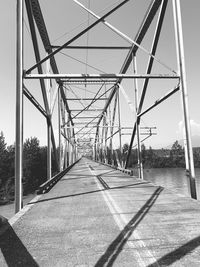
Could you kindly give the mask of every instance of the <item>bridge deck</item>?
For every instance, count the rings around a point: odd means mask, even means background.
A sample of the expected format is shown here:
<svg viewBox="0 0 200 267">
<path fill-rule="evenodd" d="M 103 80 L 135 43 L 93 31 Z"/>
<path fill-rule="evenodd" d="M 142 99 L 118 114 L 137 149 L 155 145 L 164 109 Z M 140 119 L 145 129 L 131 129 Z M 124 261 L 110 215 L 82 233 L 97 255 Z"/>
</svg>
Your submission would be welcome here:
<svg viewBox="0 0 200 267">
<path fill-rule="evenodd" d="M 35 199 L 34 204 L 30 204 L 25 207 L 26 212 L 12 218 L 9 223 L 1 227 L 0 245 L 1 249 L 0 266 L 104 266 L 200 266 L 200 203 L 172 192 L 166 189 L 124 174 L 105 166 L 93 162 L 83 158 L 60 180 L 50 192 Z"/>
</svg>

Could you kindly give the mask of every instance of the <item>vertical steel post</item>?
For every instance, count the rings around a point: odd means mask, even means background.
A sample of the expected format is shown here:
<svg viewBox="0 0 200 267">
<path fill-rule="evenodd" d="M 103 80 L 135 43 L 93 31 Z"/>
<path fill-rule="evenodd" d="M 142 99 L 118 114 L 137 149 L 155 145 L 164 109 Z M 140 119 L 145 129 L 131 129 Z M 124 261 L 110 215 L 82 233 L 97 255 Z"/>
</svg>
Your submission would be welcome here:
<svg viewBox="0 0 200 267">
<path fill-rule="evenodd" d="M 95 162 L 95 144 L 93 144 L 92 149 L 92 158 Z"/>
<path fill-rule="evenodd" d="M 72 165 L 75 161 L 75 137 L 73 137 L 72 142 L 73 142 L 72 149 L 73 154 L 72 155 Z M 73 134 L 73 125 L 71 130 L 72 132 L 72 136 Z"/>
<path fill-rule="evenodd" d="M 99 135 L 100 133 L 99 133 L 100 131 L 98 130 L 98 133 L 97 133 L 97 161 L 99 161 L 100 162 L 100 136 Z M 98 128 L 99 129 L 99 128 Z"/>
<path fill-rule="evenodd" d="M 70 122 L 68 121 L 69 116 L 67 112 L 67 122 L 68 120 L 67 126 L 68 126 L 67 131 L 67 137 L 68 139 L 66 141 L 66 166 L 67 168 L 70 164 L 70 142 L 69 144 L 70 136 L 69 132 Z"/>
<path fill-rule="evenodd" d="M 73 164 L 75 162 L 76 156 L 76 145 L 74 141 L 73 148 Z"/>
<path fill-rule="evenodd" d="M 16 136 L 15 159 L 15 213 L 19 212 L 21 210 L 22 206 L 22 186 L 23 158 L 23 133 L 22 135 L 23 127 L 23 0 L 17 0 L 17 32 L 16 55 Z"/>
<path fill-rule="evenodd" d="M 68 166 L 71 164 L 71 145 L 69 141 L 71 139 L 70 130 L 70 125 L 71 127 L 70 121 L 68 125 L 69 128 L 67 130 L 67 139 L 68 137 L 67 145 L 68 159 L 67 167 Z"/>
<path fill-rule="evenodd" d="M 74 162 L 74 155 L 75 145 L 74 138 L 75 137 L 71 138 L 72 146 L 71 145 L 72 150 L 71 151 L 72 155 L 72 159 L 71 164 L 75 163 Z M 71 125 L 71 136 L 73 136 L 73 125 Z"/>
<path fill-rule="evenodd" d="M 104 163 L 104 158 L 105 160 L 104 153 L 104 133 L 105 127 L 104 129 L 105 123 L 105 113 L 102 115 L 104 116 L 103 119 L 102 127 L 101 136 L 101 162 Z"/>
<path fill-rule="evenodd" d="M 47 122 L 47 180 L 50 180 L 51 178 L 51 111 L 49 111 Z M 50 108 L 51 104 L 51 94 L 50 81 L 51 80 L 47 79 L 46 83 L 47 97 L 48 105 Z M 50 72 L 50 62 L 48 59 L 46 62 L 46 71 L 48 75 Z"/>
<path fill-rule="evenodd" d="M 184 50 L 183 39 L 182 24 L 181 15 L 180 0 L 173 0 L 173 5 L 174 25 L 175 29 L 176 45 L 177 52 L 178 68 L 180 76 L 180 81 L 182 100 L 184 117 L 185 131 L 186 140 L 187 148 L 187 153 L 189 172 L 190 189 L 191 197 L 195 199 L 197 198 L 196 190 L 195 177 L 194 164 L 192 146 L 191 138 L 190 125 L 189 113 L 188 102 L 188 94 L 187 89 L 186 74 L 185 65 Z"/>
<path fill-rule="evenodd" d="M 70 121 L 69 135 L 69 140 L 70 140 L 69 144 L 70 150 L 69 148 L 70 160 L 69 165 L 71 165 L 73 161 L 73 148 L 72 143 L 73 141 L 72 136 L 72 130 L 71 129 L 72 125 Z"/>
<path fill-rule="evenodd" d="M 79 160 L 78 159 L 78 145 L 76 143 L 75 148 L 75 161 Z"/>
<path fill-rule="evenodd" d="M 135 100 L 136 118 L 136 125 L 137 143 L 137 147 L 138 165 L 138 174 L 140 179 L 143 179 L 143 168 L 141 154 L 140 134 L 139 124 L 139 120 L 137 119 L 138 109 L 138 83 L 137 79 L 134 79 L 135 95 Z M 132 58 L 133 56 L 133 73 L 136 74 L 137 74 L 137 66 L 136 57 L 133 53 Z"/>
<path fill-rule="evenodd" d="M 105 117 L 104 128 L 105 126 L 104 131 L 104 138 L 103 136 L 104 140 L 104 148 L 103 152 L 104 156 L 104 162 L 107 163 L 108 163 L 107 158 L 107 139 L 106 141 L 108 128 L 107 121 L 107 114 L 108 116 L 107 112 L 107 110 L 105 114 Z"/>
<path fill-rule="evenodd" d="M 93 147 L 93 160 L 96 161 L 96 150 L 95 152 L 96 148 L 96 144 L 94 142 Z"/>
<path fill-rule="evenodd" d="M 60 95 L 60 85 L 58 88 L 58 133 L 59 137 L 58 135 L 59 139 L 59 170 L 61 173 L 62 168 L 61 149 L 61 100 L 62 102 Z"/>
<path fill-rule="evenodd" d="M 96 143 L 94 143 L 93 146 L 93 160 L 96 161 Z"/>
<path fill-rule="evenodd" d="M 116 114 L 116 110 L 118 99 L 118 94 L 116 91 L 115 97 L 113 111 L 112 121 L 111 123 L 110 136 L 112 136 L 110 139 L 110 143 L 111 159 L 111 163 L 114 167 L 114 159 L 113 144 L 113 137 L 114 126 Z M 119 91 L 119 87 L 115 90 L 118 91 Z"/>
<path fill-rule="evenodd" d="M 51 174 L 51 126 L 50 119 L 51 121 L 50 117 L 48 117 L 47 124 L 47 180 L 50 180 L 52 175 Z"/>
<path fill-rule="evenodd" d="M 68 142 L 69 141 L 65 140 L 65 144 L 64 155 L 64 168 L 67 168 L 68 166 Z"/>
<path fill-rule="evenodd" d="M 185 129 L 184 132 L 184 148 L 185 162 L 186 173 L 188 174 L 189 170 L 189 166 L 187 154 L 188 153 L 187 150 L 187 143 L 185 135 Z"/>
<path fill-rule="evenodd" d="M 115 93 L 117 93 L 118 105 L 118 117 L 119 129 L 118 127 L 119 131 L 119 142 L 120 148 L 119 146 L 121 155 L 120 162 L 121 166 L 124 167 L 124 162 L 122 165 L 122 146 L 121 131 L 121 119 L 120 115 L 121 117 L 120 108 L 120 92 L 118 88 L 118 91 Z"/>
</svg>

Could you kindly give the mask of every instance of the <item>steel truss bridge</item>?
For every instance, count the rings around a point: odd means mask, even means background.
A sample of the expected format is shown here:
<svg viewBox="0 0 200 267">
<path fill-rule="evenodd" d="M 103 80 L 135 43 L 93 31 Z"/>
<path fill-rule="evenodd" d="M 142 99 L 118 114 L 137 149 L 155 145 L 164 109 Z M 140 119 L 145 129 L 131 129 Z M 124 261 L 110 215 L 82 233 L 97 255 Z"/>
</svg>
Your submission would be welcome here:
<svg viewBox="0 0 200 267">
<path fill-rule="evenodd" d="M 125 0 L 118 2 L 106 9 L 99 15 L 90 8 L 76 0 L 72 1 L 76 7 L 86 13 L 92 19 L 79 31 L 59 45 L 52 44 L 50 40 L 51 37 L 43 14 L 42 1 L 36 0 L 17 0 L 17 62 L 16 73 L 17 77 L 16 94 L 16 158 L 15 167 L 16 189 L 16 213 L 21 209 L 22 187 L 22 173 L 23 159 L 22 155 L 23 141 L 23 94 L 31 102 L 46 119 L 48 142 L 47 180 L 51 180 L 51 150 L 56 158 L 58 173 L 74 163 L 84 152 L 89 151 L 94 160 L 108 163 L 107 146 L 111 152 L 111 164 L 116 156 L 113 149 L 113 141 L 117 136 L 120 150 L 122 150 L 122 135 L 127 133 L 127 129 L 131 135 L 129 147 L 124 165 L 118 160 L 119 167 L 127 169 L 130 158 L 134 140 L 137 139 L 139 176 L 142 179 L 142 171 L 140 129 L 141 117 L 148 112 L 179 91 L 182 97 L 182 101 L 186 141 L 185 151 L 186 161 L 186 168 L 189 174 L 191 197 L 196 198 L 195 178 L 188 109 L 187 85 L 186 83 L 180 0 L 154 0 L 148 1 L 148 6 L 144 12 L 139 26 L 134 38 L 132 38 L 108 22 L 110 16 L 116 14 L 120 17 L 121 10 L 129 4 L 132 0 Z M 166 11 L 168 4 L 172 4 L 174 23 L 175 41 L 177 61 L 177 71 L 158 58 L 156 53 L 158 46 Z M 124 59 L 118 63 L 118 71 L 108 70 L 109 66 L 102 70 L 89 65 L 86 58 L 85 64 L 86 68 L 84 73 L 80 71 L 83 63 L 81 60 L 76 60 L 77 66 L 77 73 L 72 73 L 68 62 L 64 67 L 60 59 L 61 55 L 73 58 L 74 53 L 86 53 L 87 57 L 91 50 L 95 59 L 97 53 L 102 52 L 109 56 L 109 53 L 117 52 Z M 123 41 L 123 45 L 101 44 L 89 45 L 89 41 L 85 46 L 79 41 L 83 36 L 89 36 L 90 32 L 95 31 L 100 24 L 107 31 L 109 30 Z M 169 80 L 174 82 L 174 87 L 150 106 L 144 109 L 144 102 L 151 79 L 156 80 Z M 35 58 L 31 66 L 24 66 L 23 60 L 24 50 L 24 19 L 26 15 Z M 121 97 L 125 100 L 134 119 L 130 127 L 122 127 L 121 121 L 123 111 L 120 107 Z M 43 98 L 44 108 L 28 88 L 35 79 L 39 82 Z M 55 132 L 52 120 L 55 104 L 58 106 L 59 149 L 57 150 L 55 139 Z M 141 55 L 141 51 L 147 58 L 146 71 L 139 73 L 137 63 Z M 153 27 L 154 31 L 150 48 L 144 48 L 143 42 L 151 27 Z M 125 81 L 132 81 L 132 90 L 134 94 L 134 100 L 130 98 L 124 85 Z M 160 72 L 152 73 L 155 62 L 160 68 Z M 88 73 L 88 69 L 92 69 L 96 72 Z M 49 93 L 53 95 L 50 102 Z M 51 0 L 47 5 L 51 5 Z"/>
</svg>

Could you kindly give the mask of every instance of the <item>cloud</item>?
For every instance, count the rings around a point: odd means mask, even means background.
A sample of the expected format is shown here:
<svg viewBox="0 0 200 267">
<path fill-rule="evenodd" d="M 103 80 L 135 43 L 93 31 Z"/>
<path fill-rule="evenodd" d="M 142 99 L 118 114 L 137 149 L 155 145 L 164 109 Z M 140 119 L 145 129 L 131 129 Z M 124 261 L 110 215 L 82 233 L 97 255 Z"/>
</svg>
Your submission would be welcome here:
<svg viewBox="0 0 200 267">
<path fill-rule="evenodd" d="M 200 135 L 200 123 L 198 123 L 191 119 L 190 122 L 191 132 L 192 136 L 199 135 Z M 183 120 L 181 120 L 178 124 L 178 129 L 177 134 L 182 136 L 183 135 L 184 125 Z"/>
</svg>

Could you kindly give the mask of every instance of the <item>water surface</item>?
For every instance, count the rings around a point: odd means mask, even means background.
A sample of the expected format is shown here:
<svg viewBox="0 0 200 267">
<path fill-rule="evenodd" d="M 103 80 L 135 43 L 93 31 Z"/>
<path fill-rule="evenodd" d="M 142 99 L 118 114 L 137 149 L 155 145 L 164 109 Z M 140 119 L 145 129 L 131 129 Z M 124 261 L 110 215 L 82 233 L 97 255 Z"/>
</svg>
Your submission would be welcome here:
<svg viewBox="0 0 200 267">
<path fill-rule="evenodd" d="M 186 175 L 185 170 L 181 168 L 157 168 L 155 169 L 144 169 L 144 179 L 150 181 L 155 184 L 168 188 L 176 192 L 177 193 L 182 194 L 190 197 L 190 193 L 188 189 L 188 179 Z M 198 169 L 195 169 L 196 179 L 197 195 L 200 200 L 200 168 L 196 168 Z"/>
</svg>

